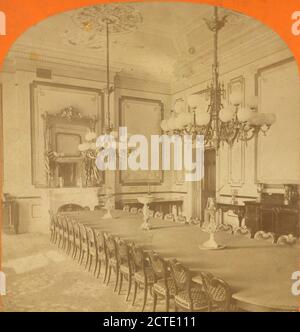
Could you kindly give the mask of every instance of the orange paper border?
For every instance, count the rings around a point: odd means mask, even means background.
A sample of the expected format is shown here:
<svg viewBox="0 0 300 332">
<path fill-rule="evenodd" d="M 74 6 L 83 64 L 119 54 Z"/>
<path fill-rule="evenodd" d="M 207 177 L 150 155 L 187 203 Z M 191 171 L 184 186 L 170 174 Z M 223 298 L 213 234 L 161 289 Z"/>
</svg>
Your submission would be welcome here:
<svg viewBox="0 0 300 332">
<path fill-rule="evenodd" d="M 84 6 L 116 2 L 142 2 L 143 0 L 138 1 L 134 0 L 128 1 L 121 0 L 117 1 L 103 0 L 0 0 L 0 11 L 5 12 L 7 23 L 7 36 L 0 36 L 0 71 L 3 64 L 4 59 L 10 48 L 18 37 L 29 28 L 35 24 L 55 14 Z M 292 14 L 296 11 L 300 11 L 300 0 L 190 0 L 180 1 L 176 0 L 168 1 L 169 0 L 160 2 L 181 2 L 222 6 L 242 13 L 255 18 L 271 28 L 274 31 L 285 41 L 299 64 L 300 64 L 300 36 L 293 35 L 291 31 L 291 27 L 293 23 Z M 3 140 L 0 136 L 0 153 L 1 157 L 0 168 L 0 193 L 2 197 L 3 175 L 2 177 L 3 169 L 2 155 L 3 149 Z M 0 235 L 0 269 L 1 271 L 2 244 Z M 0 208 L 0 230 L 2 230 L 2 205 Z M 1 296 L 0 298 L 0 312 L 1 310 Z"/>
</svg>

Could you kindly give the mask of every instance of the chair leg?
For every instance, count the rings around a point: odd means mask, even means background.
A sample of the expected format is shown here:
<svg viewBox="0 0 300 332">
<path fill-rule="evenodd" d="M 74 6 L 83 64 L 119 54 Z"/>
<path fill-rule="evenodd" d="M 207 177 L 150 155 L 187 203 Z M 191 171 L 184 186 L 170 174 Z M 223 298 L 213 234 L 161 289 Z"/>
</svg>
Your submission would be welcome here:
<svg viewBox="0 0 300 332">
<path fill-rule="evenodd" d="M 89 262 L 89 254 L 90 253 L 86 252 L 86 259 L 85 268 L 86 270 Z"/>
<path fill-rule="evenodd" d="M 131 289 L 132 283 L 132 277 L 130 273 L 128 276 L 128 284 L 127 293 L 126 300 L 124 301 L 128 301 Z"/>
<path fill-rule="evenodd" d="M 95 257 L 95 263 L 94 272 L 93 273 L 95 277 L 97 271 L 98 265 L 98 259 L 99 258 Z"/>
<path fill-rule="evenodd" d="M 149 284 L 145 283 L 144 288 L 144 297 L 142 311 L 144 311 L 147 299 L 148 289 L 148 285 Z"/>
<path fill-rule="evenodd" d="M 83 250 L 81 253 L 80 265 L 82 265 L 85 254 L 85 253 Z"/>
<path fill-rule="evenodd" d="M 76 245 L 77 244 L 73 243 L 73 248 L 71 256 L 74 260 L 75 257 L 74 256 L 76 249 Z"/>
<path fill-rule="evenodd" d="M 89 255 L 90 262 L 89 267 L 89 273 L 91 270 L 93 260 L 93 256 L 91 255 Z"/>
<path fill-rule="evenodd" d="M 58 240 L 58 248 L 60 248 L 61 240 L 61 236 L 59 233 Z"/>
<path fill-rule="evenodd" d="M 114 292 L 116 292 L 119 281 L 119 268 L 117 267 L 115 271 L 116 276 L 116 280 L 114 290 Z"/>
<path fill-rule="evenodd" d="M 135 280 L 134 287 L 134 291 L 132 303 L 132 306 L 134 306 L 136 298 L 137 293 L 137 289 L 138 285 L 136 281 Z"/>
<path fill-rule="evenodd" d="M 101 271 L 101 260 L 98 261 L 98 266 L 97 279 L 99 278 Z"/>
<path fill-rule="evenodd" d="M 165 298 L 166 304 L 166 312 L 169 312 L 169 309 L 170 299 L 168 295 L 167 294 Z"/>
<path fill-rule="evenodd" d="M 112 267 L 110 265 L 108 268 L 108 273 L 106 285 L 108 285 L 110 281 Z"/>
<path fill-rule="evenodd" d="M 153 311 L 154 313 L 156 309 L 157 299 L 157 295 L 154 291 L 153 294 Z"/>
<path fill-rule="evenodd" d="M 120 275 L 120 279 L 119 286 L 118 295 L 120 295 L 122 288 L 123 278 L 123 274 L 120 272 L 119 271 Z"/>
<path fill-rule="evenodd" d="M 106 282 L 108 271 L 108 263 L 106 260 L 105 265 L 105 272 L 104 276 L 103 283 L 107 283 Z"/>
</svg>

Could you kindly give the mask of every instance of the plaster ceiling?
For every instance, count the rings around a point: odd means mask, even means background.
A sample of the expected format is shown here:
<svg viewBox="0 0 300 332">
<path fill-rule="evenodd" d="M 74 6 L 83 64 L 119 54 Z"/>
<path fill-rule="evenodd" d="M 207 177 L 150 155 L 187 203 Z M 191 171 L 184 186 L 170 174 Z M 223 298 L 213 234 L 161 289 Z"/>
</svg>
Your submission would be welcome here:
<svg viewBox="0 0 300 332">
<path fill-rule="evenodd" d="M 213 46 L 213 37 L 202 18 L 211 18 L 213 13 L 213 6 L 182 3 L 143 2 L 130 4 L 141 12 L 143 20 L 138 29 L 133 32 L 111 36 L 110 51 L 111 65 L 114 70 L 128 75 L 150 77 L 165 81 L 184 79 L 211 69 Z M 9 53 L 9 57 L 34 59 L 34 57 L 42 57 L 45 61 L 66 62 L 78 65 L 86 65 L 97 68 L 105 66 L 105 38 L 99 49 L 91 49 L 86 47 L 67 44 L 62 37 L 63 33 L 74 28 L 71 17 L 73 10 L 49 18 L 32 27 L 18 39 Z M 285 43 L 271 30 L 257 21 L 244 15 L 220 8 L 220 15 L 228 14 L 228 23 L 220 33 L 220 41 L 219 52 L 221 67 L 241 65 L 251 59 L 262 57 L 287 48 Z"/>
</svg>

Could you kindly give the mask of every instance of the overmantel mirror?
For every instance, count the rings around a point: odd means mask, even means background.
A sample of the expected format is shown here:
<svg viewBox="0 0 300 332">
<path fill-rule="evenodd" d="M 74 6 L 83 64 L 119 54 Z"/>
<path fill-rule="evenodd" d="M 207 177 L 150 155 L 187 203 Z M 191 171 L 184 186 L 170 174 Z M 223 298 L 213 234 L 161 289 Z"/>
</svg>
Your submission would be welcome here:
<svg viewBox="0 0 300 332">
<path fill-rule="evenodd" d="M 54 188 L 65 187 L 97 186 L 102 183 L 102 175 L 91 171 L 91 163 L 86 163 L 85 154 L 79 150 L 79 145 L 85 143 L 85 136 L 90 131 L 95 132 L 95 136 L 99 134 L 103 131 L 104 114 L 104 106 L 103 91 L 98 88 L 58 83 L 37 81 L 33 81 L 30 87 L 31 123 L 31 154 L 32 176 L 32 186 L 40 188 L 45 188 L 50 187 Z M 95 174 L 98 175 L 95 179 Z"/>
<path fill-rule="evenodd" d="M 98 120 L 96 116 L 85 116 L 77 109 L 71 106 L 67 106 L 56 113 L 50 113 L 46 112 L 42 114 L 44 125 L 45 162 L 48 187 L 79 187 L 87 185 L 92 186 L 96 186 L 100 184 L 101 180 L 101 176 L 86 179 L 85 164 L 84 158 L 78 148 L 81 143 L 85 141 L 86 132 L 94 132 Z"/>
</svg>

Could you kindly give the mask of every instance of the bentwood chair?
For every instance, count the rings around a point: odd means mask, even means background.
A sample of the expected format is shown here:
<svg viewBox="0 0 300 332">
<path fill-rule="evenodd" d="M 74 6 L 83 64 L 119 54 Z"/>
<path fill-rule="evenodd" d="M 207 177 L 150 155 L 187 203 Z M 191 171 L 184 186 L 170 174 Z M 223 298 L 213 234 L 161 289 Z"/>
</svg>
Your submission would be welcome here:
<svg viewBox="0 0 300 332">
<path fill-rule="evenodd" d="M 205 272 L 201 272 L 201 276 L 203 284 L 203 287 L 207 295 L 208 299 L 208 311 L 222 311 L 227 312 L 231 311 L 231 306 L 232 294 L 230 286 L 222 279 L 216 277 L 210 273 Z"/>
<path fill-rule="evenodd" d="M 277 243 L 278 245 L 287 246 L 292 246 L 296 244 L 297 242 L 297 238 L 291 234 L 287 235 L 282 235 L 277 239 Z"/>
<path fill-rule="evenodd" d="M 91 270 L 92 264 L 94 258 L 94 275 L 96 274 L 98 262 L 98 252 L 97 248 L 96 237 L 95 232 L 93 228 L 87 226 L 86 229 L 87 238 L 88 248 L 88 256 L 87 260 L 89 261 L 89 273 Z"/>
<path fill-rule="evenodd" d="M 82 264 L 85 257 L 86 257 L 86 260 L 85 269 L 87 268 L 89 260 L 89 249 L 87 235 L 86 227 L 82 224 L 79 224 L 80 236 L 81 245 L 80 256 L 80 265 Z"/>
<path fill-rule="evenodd" d="M 276 242 L 275 241 L 274 233 L 271 232 L 259 231 L 255 233 L 254 238 L 256 240 L 262 240 L 272 243 L 272 244 Z"/>
<path fill-rule="evenodd" d="M 103 281 L 104 283 L 106 280 L 108 268 L 108 262 L 106 249 L 104 236 L 103 232 L 99 231 L 100 230 L 95 230 L 96 244 L 97 252 L 97 263 L 96 261 L 97 266 L 97 270 L 98 270 L 97 274 L 97 278 L 99 278 L 101 272 L 101 268 L 104 263 L 105 266 L 105 271 Z"/>
<path fill-rule="evenodd" d="M 106 284 L 108 285 L 110 281 L 112 269 L 114 271 L 116 279 L 114 289 L 115 292 L 117 290 L 119 275 L 119 266 L 117 257 L 116 246 L 115 240 L 113 236 L 106 233 L 104 233 L 105 244 L 106 248 L 107 255 L 108 273 L 107 280 Z"/>
<path fill-rule="evenodd" d="M 174 298 L 175 292 L 175 285 L 174 281 L 171 277 L 167 262 L 157 253 L 153 251 L 149 252 L 149 258 L 150 264 L 154 273 L 154 283 L 152 288 L 153 296 L 153 312 L 155 312 L 157 301 L 157 297 L 159 296 L 165 299 L 166 312 L 169 312 L 170 302 L 170 298 Z"/>
<path fill-rule="evenodd" d="M 77 253 L 79 253 L 78 258 L 78 262 L 80 261 L 81 257 L 81 241 L 80 226 L 78 222 L 74 222 L 73 228 L 74 232 L 74 246 L 73 255 L 73 259 L 76 259 L 77 255 Z"/>
<path fill-rule="evenodd" d="M 236 228 L 234 231 L 234 235 L 243 236 L 247 238 L 251 238 L 251 231 L 245 227 L 238 227 L 240 228 Z"/>
<path fill-rule="evenodd" d="M 233 227 L 231 225 L 227 224 L 219 224 L 218 227 L 218 229 L 216 230 L 231 234 L 233 234 Z"/>
<path fill-rule="evenodd" d="M 136 304 L 135 303 L 137 292 L 138 287 L 144 287 L 144 296 L 143 300 L 142 311 L 144 311 L 147 301 L 148 289 L 151 288 L 154 282 L 154 274 L 152 269 L 149 265 L 146 254 L 142 249 L 134 244 L 133 243 L 130 249 L 130 252 L 132 259 L 134 270 L 133 274 L 134 286 L 134 292 L 132 301 L 132 305 Z"/>
<path fill-rule="evenodd" d="M 133 266 L 130 255 L 130 249 L 129 244 L 125 241 L 119 238 L 115 238 L 117 258 L 119 269 L 119 287 L 118 294 L 120 294 L 122 289 L 123 279 L 125 278 L 128 282 L 126 301 L 128 300 L 130 293 L 132 284 L 133 274 Z"/>
<path fill-rule="evenodd" d="M 202 285 L 194 283 L 192 280 L 191 273 L 188 268 L 179 263 L 175 260 L 170 261 L 171 273 L 173 279 L 175 284 L 175 295 L 174 299 L 175 307 L 175 311 L 178 311 L 179 308 L 186 311 L 207 311 L 209 307 L 209 302 L 208 297 L 202 286 Z"/>
</svg>

